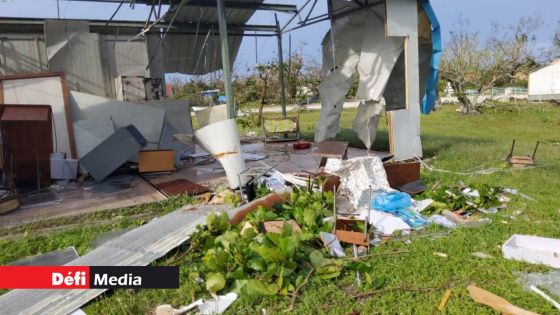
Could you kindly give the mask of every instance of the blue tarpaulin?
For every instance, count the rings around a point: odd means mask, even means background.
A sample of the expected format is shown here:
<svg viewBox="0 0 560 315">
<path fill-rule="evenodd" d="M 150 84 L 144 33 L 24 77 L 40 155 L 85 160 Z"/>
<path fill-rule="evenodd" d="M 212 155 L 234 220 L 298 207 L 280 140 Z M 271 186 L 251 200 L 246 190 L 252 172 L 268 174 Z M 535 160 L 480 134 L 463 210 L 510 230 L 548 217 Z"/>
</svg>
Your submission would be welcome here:
<svg viewBox="0 0 560 315">
<path fill-rule="evenodd" d="M 429 1 L 430 0 L 420 0 L 421 4 L 431 24 L 432 32 L 432 42 L 433 48 L 432 53 L 430 74 L 429 75 L 425 94 L 422 100 L 421 107 L 422 113 L 429 114 L 432 110 L 435 104 L 437 97 L 437 85 L 439 78 L 439 67 L 442 50 L 442 44 L 440 24 L 434 11 Z"/>
</svg>

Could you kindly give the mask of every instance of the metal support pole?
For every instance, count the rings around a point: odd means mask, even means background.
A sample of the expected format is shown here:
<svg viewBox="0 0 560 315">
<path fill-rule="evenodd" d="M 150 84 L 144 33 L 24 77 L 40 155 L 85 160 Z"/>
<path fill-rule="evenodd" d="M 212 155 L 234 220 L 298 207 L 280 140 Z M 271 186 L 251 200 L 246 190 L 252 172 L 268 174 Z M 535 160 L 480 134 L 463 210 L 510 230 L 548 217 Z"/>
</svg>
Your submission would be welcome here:
<svg viewBox="0 0 560 315">
<path fill-rule="evenodd" d="M 230 59 L 229 52 L 228 37 L 227 24 L 225 16 L 225 7 L 224 0 L 217 0 L 218 21 L 219 27 L 222 64 L 224 76 L 224 84 L 228 117 L 230 119 L 235 118 L 235 113 L 233 97 L 232 84 L 232 72 Z"/>
<path fill-rule="evenodd" d="M 286 109 L 285 83 L 284 76 L 284 65 L 283 61 L 282 42 L 282 33 L 279 22 L 275 13 L 276 25 L 277 29 L 278 47 L 279 78 L 280 86 L 280 98 L 283 118 L 287 118 Z"/>
</svg>

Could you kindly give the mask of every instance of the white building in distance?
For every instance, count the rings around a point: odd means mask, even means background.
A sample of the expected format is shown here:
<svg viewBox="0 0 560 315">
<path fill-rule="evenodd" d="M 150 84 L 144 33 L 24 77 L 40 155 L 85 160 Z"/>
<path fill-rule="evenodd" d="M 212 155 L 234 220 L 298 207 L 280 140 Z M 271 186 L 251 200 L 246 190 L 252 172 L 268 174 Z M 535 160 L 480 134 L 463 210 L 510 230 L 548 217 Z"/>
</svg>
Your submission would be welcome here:
<svg viewBox="0 0 560 315">
<path fill-rule="evenodd" d="M 530 101 L 560 100 L 560 59 L 557 59 L 548 65 L 540 68 L 529 74 L 528 97 Z"/>
</svg>

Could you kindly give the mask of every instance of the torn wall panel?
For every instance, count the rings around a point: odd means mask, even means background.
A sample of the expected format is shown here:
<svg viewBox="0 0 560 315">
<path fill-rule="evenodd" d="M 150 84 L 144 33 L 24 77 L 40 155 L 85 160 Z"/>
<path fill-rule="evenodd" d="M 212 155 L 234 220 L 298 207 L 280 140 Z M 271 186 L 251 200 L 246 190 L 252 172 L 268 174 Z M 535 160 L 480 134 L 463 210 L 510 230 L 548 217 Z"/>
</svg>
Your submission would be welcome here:
<svg viewBox="0 0 560 315">
<path fill-rule="evenodd" d="M 0 75 L 11 75 L 19 73 L 34 73 L 47 71 L 48 67 L 46 57 L 46 52 L 44 36 L 39 34 L 18 33 L 14 34 L 6 33 L 0 33 Z"/>
<path fill-rule="evenodd" d="M 147 140 L 148 144 L 145 149 L 157 149 L 161 136 L 164 122 L 165 112 L 163 109 L 146 106 L 129 102 L 118 101 L 89 94 L 71 91 L 71 98 L 72 112 L 75 120 L 104 120 L 108 115 L 113 122 L 116 129 L 130 125 L 134 125 Z"/>
<path fill-rule="evenodd" d="M 360 80 L 357 97 L 371 103 L 372 101 L 377 103 L 376 108 L 385 104 L 381 102 L 382 95 L 392 70 L 403 47 L 401 38 L 386 37 L 384 31 L 384 9 L 381 5 L 366 11 L 361 11 L 335 20 L 330 31 L 323 40 L 323 55 L 325 78 L 319 88 L 322 106 L 320 120 L 315 131 L 315 141 L 319 142 L 330 138 L 334 138 L 339 131 L 339 119 L 346 96 L 356 74 L 359 73 Z M 378 117 L 372 116 L 367 119 L 356 119 L 354 125 L 354 129 L 362 130 L 377 124 Z M 374 133 L 369 136 L 363 135 L 359 138 L 368 139 L 366 146 L 370 148 L 374 138 Z M 381 111 L 368 111 L 371 113 Z M 335 1 L 335 6 L 340 4 Z"/>
<path fill-rule="evenodd" d="M 404 57 L 405 61 L 405 90 L 407 109 L 393 111 L 388 114 L 390 133 L 391 151 L 396 160 L 400 161 L 422 156 L 422 150 L 420 136 L 420 102 L 418 28 L 418 4 L 416 0 L 394 0 L 386 2 L 387 22 L 386 30 L 388 36 L 401 36 L 406 38 L 405 43 Z"/>
<path fill-rule="evenodd" d="M 50 71 L 65 71 L 69 89 L 104 96 L 106 95 L 105 80 L 104 82 L 100 53 L 100 49 L 99 34 L 89 33 L 89 21 L 61 20 L 46 20 L 44 27 L 47 57 Z"/>
<path fill-rule="evenodd" d="M 379 118 L 376 114 L 384 98 L 388 110 L 395 110 L 389 115 L 391 150 L 398 160 L 410 159 L 422 155 L 420 135 L 420 104 L 422 104 L 422 111 L 428 113 L 435 100 L 434 82 L 437 85 L 437 60 L 438 46 L 432 43 L 432 39 L 438 40 L 439 25 L 427 0 L 423 0 L 420 6 L 417 0 L 392 0 L 382 2 L 366 10 L 358 10 L 353 13 L 334 20 L 330 29 L 323 41 L 323 67 L 325 74 L 325 79 L 319 89 L 322 103 L 320 123 L 318 123 L 315 136 L 316 142 L 335 137 L 339 130 L 339 121 L 345 97 L 358 69 L 360 80 L 357 97 L 366 101 L 358 112 L 352 127 L 369 149 L 375 137 L 375 129 Z M 356 8 L 356 2 L 336 0 L 331 4 L 335 11 L 341 8 Z"/>
</svg>

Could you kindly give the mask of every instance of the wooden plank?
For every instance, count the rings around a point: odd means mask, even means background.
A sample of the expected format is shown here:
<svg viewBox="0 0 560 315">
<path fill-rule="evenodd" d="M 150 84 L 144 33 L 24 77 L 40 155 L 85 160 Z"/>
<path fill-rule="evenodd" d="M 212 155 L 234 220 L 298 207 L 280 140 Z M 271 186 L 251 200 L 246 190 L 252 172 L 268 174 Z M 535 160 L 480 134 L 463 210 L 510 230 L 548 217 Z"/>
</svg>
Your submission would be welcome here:
<svg viewBox="0 0 560 315">
<path fill-rule="evenodd" d="M 412 162 L 392 163 L 384 163 L 383 165 L 387 175 L 387 179 L 389 183 L 390 187 L 395 188 L 416 181 L 420 179 L 420 163 L 416 161 Z"/>
<path fill-rule="evenodd" d="M 198 224 L 204 224 L 208 213 L 225 211 L 227 206 L 207 205 L 197 205 L 184 207 L 148 223 L 104 244 L 85 255 L 67 264 L 71 266 L 144 266 L 163 256 L 171 250 L 188 240 Z M 103 289 L 92 289 L 90 290 L 13 290 L 0 297 L 0 308 L 4 314 L 69 314 L 107 290 Z M 227 212 L 231 217 L 238 209 L 232 209 Z"/>
<path fill-rule="evenodd" d="M 148 150 L 139 152 L 138 157 L 138 165 L 140 173 L 155 172 L 169 172 L 174 170 L 174 150 Z"/>
<path fill-rule="evenodd" d="M 191 196 L 200 194 L 205 193 L 210 191 L 208 187 L 200 185 L 184 179 L 177 179 L 168 182 L 164 182 L 154 185 L 154 187 L 169 196 L 173 196 L 181 194 L 185 194 Z"/>
</svg>

